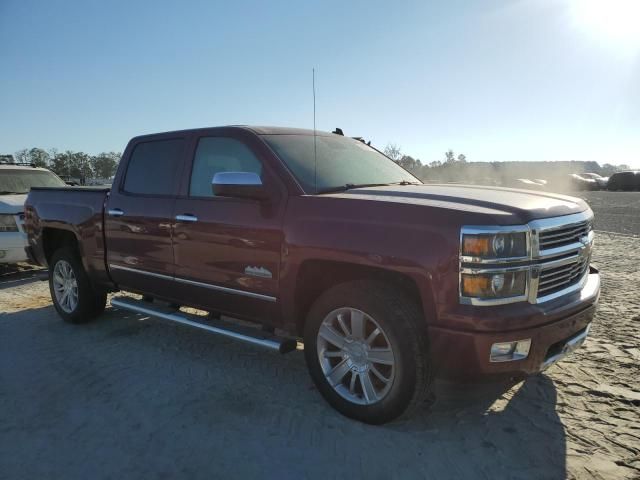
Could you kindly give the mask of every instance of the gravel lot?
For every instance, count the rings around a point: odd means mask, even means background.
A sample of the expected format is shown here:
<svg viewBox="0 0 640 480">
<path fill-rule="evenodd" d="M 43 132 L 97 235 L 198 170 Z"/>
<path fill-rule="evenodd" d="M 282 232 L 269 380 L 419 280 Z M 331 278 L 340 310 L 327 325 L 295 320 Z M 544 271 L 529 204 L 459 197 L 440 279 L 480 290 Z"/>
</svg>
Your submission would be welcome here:
<svg viewBox="0 0 640 480">
<path fill-rule="evenodd" d="M 595 222 L 594 226 L 596 230 L 635 235 L 640 235 L 640 192 L 618 192 L 594 191 L 592 192 L 585 192 L 573 193 L 572 195 L 580 197 L 587 201 L 590 205 L 595 215 Z"/>
<path fill-rule="evenodd" d="M 84 326 L 65 325 L 54 313 L 42 272 L 27 269 L 0 274 L 0 479 L 57 478 L 348 478 L 612 478 L 640 478 L 640 295 L 640 238 L 631 234 L 640 234 L 640 194 L 593 192 L 585 194 L 595 207 L 597 229 L 626 235 L 597 233 L 595 261 L 601 268 L 603 280 L 602 302 L 589 339 L 583 348 L 545 373 L 512 387 L 437 384 L 438 401 L 410 419 L 375 428 L 343 418 L 323 402 L 307 374 L 301 351 L 282 356 L 193 330 L 108 309 L 98 321 Z"/>
</svg>

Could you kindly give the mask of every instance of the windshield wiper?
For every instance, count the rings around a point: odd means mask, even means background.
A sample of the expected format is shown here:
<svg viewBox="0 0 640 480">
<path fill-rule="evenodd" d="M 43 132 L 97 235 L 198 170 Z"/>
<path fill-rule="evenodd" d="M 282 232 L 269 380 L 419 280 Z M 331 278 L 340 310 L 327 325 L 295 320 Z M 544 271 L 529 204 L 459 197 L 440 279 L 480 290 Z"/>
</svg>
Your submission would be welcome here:
<svg viewBox="0 0 640 480">
<path fill-rule="evenodd" d="M 23 192 L 6 191 L 0 191 L 0 195 L 18 194 L 20 194 Z"/>
<path fill-rule="evenodd" d="M 332 187 L 317 190 L 317 194 L 329 193 L 345 191 L 357 188 L 373 187 L 380 186 L 387 186 L 391 184 L 387 183 L 380 183 L 362 184 L 358 184 L 348 183 L 342 186 Z"/>
<path fill-rule="evenodd" d="M 348 183 L 344 185 L 335 187 L 331 187 L 323 189 L 319 189 L 316 193 L 319 194 L 340 192 L 358 188 L 375 187 L 382 186 L 403 185 L 416 185 L 420 183 L 416 182 L 411 182 L 404 180 L 399 182 L 385 183 L 380 183 L 358 184 Z"/>
</svg>

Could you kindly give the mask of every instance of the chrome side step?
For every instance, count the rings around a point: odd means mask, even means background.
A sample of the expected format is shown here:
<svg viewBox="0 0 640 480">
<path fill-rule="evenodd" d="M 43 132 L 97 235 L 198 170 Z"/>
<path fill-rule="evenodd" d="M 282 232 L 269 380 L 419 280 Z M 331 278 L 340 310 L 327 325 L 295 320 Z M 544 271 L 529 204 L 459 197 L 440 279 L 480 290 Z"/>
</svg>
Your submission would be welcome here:
<svg viewBox="0 0 640 480">
<path fill-rule="evenodd" d="M 279 337 L 251 327 L 246 327 L 221 320 L 208 319 L 144 301 L 126 297 L 117 297 L 111 299 L 111 305 L 115 308 L 126 310 L 132 312 L 155 317 L 200 329 L 277 351 L 281 353 L 287 353 L 296 349 L 297 341 L 292 338 Z"/>
</svg>

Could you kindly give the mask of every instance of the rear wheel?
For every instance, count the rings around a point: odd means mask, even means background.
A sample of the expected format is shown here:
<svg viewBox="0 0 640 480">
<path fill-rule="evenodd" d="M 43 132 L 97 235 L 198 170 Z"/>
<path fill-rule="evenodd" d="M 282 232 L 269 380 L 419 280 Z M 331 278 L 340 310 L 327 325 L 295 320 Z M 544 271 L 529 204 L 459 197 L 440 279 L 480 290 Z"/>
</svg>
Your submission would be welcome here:
<svg viewBox="0 0 640 480">
<path fill-rule="evenodd" d="M 419 307 L 410 297 L 388 285 L 371 281 L 358 281 L 339 285 L 329 290 L 319 297 L 310 310 L 305 327 L 305 356 L 310 373 L 320 392 L 329 403 L 344 415 L 367 423 L 378 424 L 390 421 L 424 402 L 428 398 L 431 376 L 426 335 L 421 327 L 422 319 Z"/>
<path fill-rule="evenodd" d="M 49 284 L 52 301 L 57 312 L 64 320 L 70 323 L 86 323 L 103 312 L 106 304 L 106 293 L 95 290 L 88 277 L 77 254 L 73 249 L 66 247 L 58 250 L 54 253 L 49 264 Z"/>
</svg>

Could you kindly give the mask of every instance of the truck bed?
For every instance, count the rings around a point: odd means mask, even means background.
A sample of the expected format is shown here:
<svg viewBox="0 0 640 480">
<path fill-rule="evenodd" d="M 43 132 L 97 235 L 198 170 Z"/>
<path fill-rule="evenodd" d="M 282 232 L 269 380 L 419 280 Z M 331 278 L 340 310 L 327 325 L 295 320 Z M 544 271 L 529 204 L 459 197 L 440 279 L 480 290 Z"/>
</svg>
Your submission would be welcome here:
<svg viewBox="0 0 640 480">
<path fill-rule="evenodd" d="M 50 247 L 45 248 L 46 244 L 50 245 L 53 243 L 43 241 L 53 235 L 65 235 L 74 237 L 87 271 L 101 280 L 108 279 L 105 263 L 104 218 L 104 207 L 110 188 L 98 187 L 41 187 L 32 188 L 25 203 L 25 229 L 29 237 L 30 254 L 37 263 L 47 266 Z"/>
</svg>

